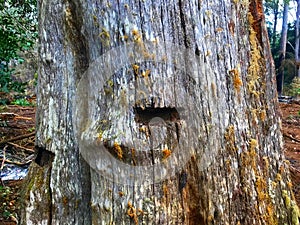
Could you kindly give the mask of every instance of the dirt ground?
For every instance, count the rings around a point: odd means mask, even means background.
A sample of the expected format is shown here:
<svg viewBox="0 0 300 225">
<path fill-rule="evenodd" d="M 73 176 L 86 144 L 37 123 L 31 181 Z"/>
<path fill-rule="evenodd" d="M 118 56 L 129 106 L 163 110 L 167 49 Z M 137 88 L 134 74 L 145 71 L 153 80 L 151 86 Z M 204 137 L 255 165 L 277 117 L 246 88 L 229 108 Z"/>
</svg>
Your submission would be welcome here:
<svg viewBox="0 0 300 225">
<path fill-rule="evenodd" d="M 35 107 L 24 107 L 12 105 L 6 106 L 0 106 L 0 178 L 0 225 L 12 225 L 17 224 L 20 207 L 20 188 L 22 184 L 22 180 L 11 181 L 7 180 L 2 180 L 2 175 L 8 173 L 10 169 L 15 167 L 22 168 L 27 168 L 33 159 L 34 157 L 34 147 L 35 125 Z"/>
<path fill-rule="evenodd" d="M 300 101 L 296 101 L 289 103 L 280 103 L 280 106 L 282 114 L 282 131 L 284 139 L 284 151 L 285 157 L 290 161 L 290 165 L 291 176 L 293 184 L 294 194 L 298 204 L 300 207 Z"/>
<path fill-rule="evenodd" d="M 34 158 L 35 111 L 34 107 L 10 106 L 0 106 L 0 175 L 5 165 L 10 164 L 17 165 L 21 167 L 27 167 Z M 291 103 L 280 103 L 280 107 L 282 112 L 282 123 L 285 146 L 284 152 L 286 157 L 291 163 L 291 175 L 294 189 L 295 197 L 300 206 L 300 102 L 293 102 Z M 22 184 L 22 180 L 16 181 L 4 181 L 0 180 L 0 225 L 12 225 L 17 224 L 20 206 L 20 187 Z"/>
</svg>

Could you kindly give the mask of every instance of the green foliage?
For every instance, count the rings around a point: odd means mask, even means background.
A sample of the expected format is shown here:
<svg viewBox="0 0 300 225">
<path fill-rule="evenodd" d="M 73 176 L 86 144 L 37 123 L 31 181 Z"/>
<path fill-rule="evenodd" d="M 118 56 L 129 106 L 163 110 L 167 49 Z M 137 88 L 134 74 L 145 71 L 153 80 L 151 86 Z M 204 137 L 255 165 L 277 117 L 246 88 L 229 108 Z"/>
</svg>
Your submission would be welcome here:
<svg viewBox="0 0 300 225">
<path fill-rule="evenodd" d="M 37 17 L 36 0 L 25 0 L 21 1 L 17 0 L 0 0 L 0 61 L 0 92 L 7 92 L 12 91 L 23 92 L 25 84 L 14 81 L 11 76 L 14 71 L 10 64 L 18 64 L 23 62 L 23 59 L 19 56 L 21 52 L 24 52 L 32 48 L 37 38 Z"/>
<path fill-rule="evenodd" d="M 11 104 L 15 105 L 24 106 L 33 106 L 35 105 L 29 102 L 29 101 L 24 98 L 20 98 L 22 99 L 17 99 L 11 102 Z"/>
<path fill-rule="evenodd" d="M 8 187 L 0 186 L 0 201 L 1 199 L 0 211 L 2 212 L 2 216 L 5 218 L 9 218 L 11 215 L 11 213 L 8 205 L 9 199 L 10 194 L 11 196 L 11 191 L 10 187 Z"/>
<path fill-rule="evenodd" d="M 300 78 L 296 77 L 295 77 L 289 85 L 286 85 L 286 89 L 285 92 L 287 95 L 294 96 L 299 96 L 300 94 Z"/>
<path fill-rule="evenodd" d="M 267 19 L 266 23 L 270 40 L 271 48 L 272 53 L 275 64 L 276 72 L 277 76 L 282 71 L 284 88 L 283 93 L 285 95 L 291 95 L 295 96 L 295 89 L 291 90 L 291 85 L 293 78 L 297 75 L 297 71 L 295 59 L 295 39 L 296 41 L 295 34 L 295 22 L 288 23 L 287 40 L 285 58 L 281 61 L 282 57 L 280 47 L 281 29 L 280 31 L 281 26 L 278 25 L 282 23 L 283 5 L 286 2 L 292 2 L 289 0 L 265 0 L 264 3 L 266 18 Z M 277 28 L 276 32 L 274 32 L 274 22 L 275 14 L 277 15 Z M 291 11 L 289 15 L 295 12 Z"/>
<path fill-rule="evenodd" d="M 21 92 L 25 92 L 24 91 L 26 84 L 26 83 L 19 82 L 13 81 L 11 76 L 14 70 L 13 69 L 9 69 L 6 67 L 2 68 L 4 69 L 0 69 L 0 92 L 4 92 L 7 93 L 11 91 Z"/>
</svg>

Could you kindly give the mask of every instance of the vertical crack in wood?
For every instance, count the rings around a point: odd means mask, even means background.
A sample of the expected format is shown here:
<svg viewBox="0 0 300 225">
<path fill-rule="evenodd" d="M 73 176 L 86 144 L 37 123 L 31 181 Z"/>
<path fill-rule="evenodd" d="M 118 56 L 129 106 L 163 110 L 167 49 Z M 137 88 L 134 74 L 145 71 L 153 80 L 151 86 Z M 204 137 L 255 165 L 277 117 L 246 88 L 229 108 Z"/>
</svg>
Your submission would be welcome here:
<svg viewBox="0 0 300 225">
<path fill-rule="evenodd" d="M 183 31 L 183 35 L 184 43 L 186 48 L 189 48 L 190 45 L 187 34 L 187 31 L 185 19 L 183 0 L 179 0 L 179 9 L 180 13 L 181 27 Z"/>
<path fill-rule="evenodd" d="M 51 181 L 52 167 L 52 165 L 51 165 L 48 172 L 49 174 L 48 180 L 47 183 L 47 187 L 50 187 L 48 188 L 49 192 L 49 218 L 48 225 L 51 225 L 52 223 L 53 213 L 53 209 L 52 196 L 53 198 L 52 194 L 52 190 L 50 185 Z"/>
<path fill-rule="evenodd" d="M 256 33 L 257 39 L 261 46 L 263 46 L 262 35 L 263 28 L 262 28 L 264 20 L 263 4 L 262 0 L 251 0 L 249 7 L 249 12 L 253 17 L 254 20 L 252 25 L 251 23 L 251 25 Z"/>
<path fill-rule="evenodd" d="M 86 38 L 81 31 L 81 29 L 83 25 L 83 17 L 82 13 L 81 4 L 76 1 L 72 0 L 69 0 L 66 5 L 65 16 L 66 25 L 65 26 L 66 37 L 69 41 L 67 42 L 72 45 L 71 46 L 75 60 L 76 63 L 74 67 L 75 67 L 75 71 L 77 74 L 77 80 L 79 80 L 82 73 L 87 69 L 89 64 L 88 49 Z"/>
</svg>

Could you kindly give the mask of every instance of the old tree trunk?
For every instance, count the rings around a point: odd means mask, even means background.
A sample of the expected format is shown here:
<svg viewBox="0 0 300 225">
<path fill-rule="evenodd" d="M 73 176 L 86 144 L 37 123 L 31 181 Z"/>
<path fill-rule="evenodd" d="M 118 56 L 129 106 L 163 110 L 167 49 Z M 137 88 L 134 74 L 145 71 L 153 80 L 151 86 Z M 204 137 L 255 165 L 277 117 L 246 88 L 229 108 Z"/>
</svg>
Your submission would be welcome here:
<svg viewBox="0 0 300 225">
<path fill-rule="evenodd" d="M 261 0 L 180 1 L 113 1 L 40 0 L 39 5 L 40 62 L 39 73 L 36 146 L 37 158 L 31 166 L 24 191 L 25 200 L 21 219 L 24 224 L 298 224 L 298 210 L 292 194 L 287 162 L 282 158 L 282 141 L 280 131 L 273 66 L 265 27 Z"/>
</svg>

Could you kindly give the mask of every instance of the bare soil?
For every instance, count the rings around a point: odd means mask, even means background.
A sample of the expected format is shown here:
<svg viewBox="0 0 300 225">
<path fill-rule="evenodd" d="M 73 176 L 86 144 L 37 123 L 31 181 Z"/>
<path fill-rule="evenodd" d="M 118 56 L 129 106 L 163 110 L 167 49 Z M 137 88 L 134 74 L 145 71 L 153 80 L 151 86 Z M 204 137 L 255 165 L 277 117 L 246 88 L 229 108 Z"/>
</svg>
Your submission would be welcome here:
<svg viewBox="0 0 300 225">
<path fill-rule="evenodd" d="M 29 166 L 34 157 L 35 116 L 35 107 L 26 107 L 11 105 L 6 106 L 0 106 L 0 175 L 6 172 L 6 168 L 11 168 L 11 166 L 17 166 L 20 168 L 25 168 Z M 12 225 L 17 224 L 19 212 L 21 206 L 20 201 L 20 191 L 22 183 L 22 180 L 8 181 L 4 181 L 1 177 L 0 184 L 0 225 Z"/>
<path fill-rule="evenodd" d="M 10 106 L 0 106 L 0 172 L 4 165 L 8 163 L 24 166 L 28 165 L 34 159 L 34 139 L 35 117 L 35 107 Z M 300 206 L 300 102 L 295 101 L 290 103 L 280 103 L 280 107 L 282 112 L 282 130 L 285 142 L 284 147 L 285 156 L 290 162 L 291 167 L 290 168 L 295 197 Z M 21 205 L 20 192 L 20 188 L 22 184 L 22 180 L 17 181 L 0 181 L 0 201 L 0 225 L 12 225 L 17 224 L 19 212 Z M 2 153 L 5 148 L 5 154 Z"/>
<path fill-rule="evenodd" d="M 282 131 L 284 139 L 284 152 L 285 156 L 290 162 L 290 169 L 293 186 L 294 194 L 299 207 L 300 205 L 300 101 L 294 101 L 290 103 L 280 103 L 280 106 L 282 114 Z"/>
</svg>

